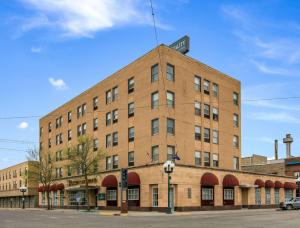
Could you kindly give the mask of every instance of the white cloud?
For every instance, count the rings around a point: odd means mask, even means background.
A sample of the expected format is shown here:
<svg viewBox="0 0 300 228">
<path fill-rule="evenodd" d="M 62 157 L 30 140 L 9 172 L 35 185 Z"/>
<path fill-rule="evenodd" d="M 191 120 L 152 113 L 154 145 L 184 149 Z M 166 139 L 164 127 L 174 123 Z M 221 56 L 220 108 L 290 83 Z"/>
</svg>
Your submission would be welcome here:
<svg viewBox="0 0 300 228">
<path fill-rule="evenodd" d="M 25 121 L 21 122 L 18 126 L 18 128 L 23 129 L 27 129 L 29 126 L 30 125 L 26 122 Z"/>
<path fill-rule="evenodd" d="M 50 84 L 58 90 L 62 90 L 67 89 L 66 83 L 62 80 L 64 79 L 55 79 L 51 77 L 50 79 L 49 77 L 49 80 Z"/>
<path fill-rule="evenodd" d="M 279 122 L 285 123 L 300 124 L 300 119 L 288 113 L 282 112 L 275 112 L 277 113 L 269 112 L 255 112 L 257 113 L 252 113 L 251 116 L 253 119 L 266 121 Z"/>
<path fill-rule="evenodd" d="M 295 76 L 300 76 L 300 73 L 298 72 L 294 72 L 293 70 L 285 68 L 282 68 L 274 66 L 268 66 L 263 63 L 258 62 L 254 60 L 250 61 L 262 72 L 268 74 L 278 75 Z"/>
<path fill-rule="evenodd" d="M 62 0 L 20 0 L 26 5 L 36 11 L 37 16 L 33 17 L 26 21 L 22 28 L 24 32 L 35 28 L 46 27 L 57 28 L 62 31 L 62 34 L 66 36 L 81 37 L 93 37 L 93 34 L 98 31 L 111 28 L 117 26 L 132 24 L 138 25 L 139 24 L 151 24 L 151 14 L 149 14 L 149 6 L 143 0 Z M 158 25 L 165 27 L 162 23 L 158 22 Z"/>
<path fill-rule="evenodd" d="M 29 50 L 32 52 L 35 53 L 39 53 L 43 50 L 39 47 L 33 47 Z"/>
</svg>

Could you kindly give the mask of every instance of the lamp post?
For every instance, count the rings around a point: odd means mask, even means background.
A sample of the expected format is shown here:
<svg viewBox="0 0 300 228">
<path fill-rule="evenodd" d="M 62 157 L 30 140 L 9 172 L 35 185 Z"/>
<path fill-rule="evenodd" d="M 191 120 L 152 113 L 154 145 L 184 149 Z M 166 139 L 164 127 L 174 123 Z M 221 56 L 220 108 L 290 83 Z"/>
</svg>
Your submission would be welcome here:
<svg viewBox="0 0 300 228">
<path fill-rule="evenodd" d="M 174 167 L 175 169 L 175 165 L 171 160 L 170 162 L 169 160 L 165 162 L 163 166 L 164 170 L 164 172 L 168 174 L 168 207 L 166 213 L 168 214 L 172 214 L 171 202 L 170 195 L 171 186 L 170 185 L 170 179 L 171 179 L 170 175 L 173 171 Z"/>
<path fill-rule="evenodd" d="M 20 186 L 20 192 L 22 192 L 22 209 L 25 209 L 25 201 L 24 194 L 27 190 L 27 187 L 22 186 L 21 188 Z"/>
</svg>

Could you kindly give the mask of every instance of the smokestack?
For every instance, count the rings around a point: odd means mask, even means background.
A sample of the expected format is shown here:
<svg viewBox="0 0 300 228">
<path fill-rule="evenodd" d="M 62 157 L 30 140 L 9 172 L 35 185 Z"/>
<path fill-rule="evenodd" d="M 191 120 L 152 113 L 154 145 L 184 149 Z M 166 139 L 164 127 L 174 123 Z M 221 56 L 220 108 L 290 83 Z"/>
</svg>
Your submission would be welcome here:
<svg viewBox="0 0 300 228">
<path fill-rule="evenodd" d="M 274 146 L 275 157 L 275 160 L 278 160 L 278 141 L 276 138 Z"/>
<path fill-rule="evenodd" d="M 291 156 L 291 145 L 293 141 L 293 137 L 292 139 L 291 134 L 286 134 L 286 136 L 287 137 L 283 138 L 283 143 L 287 144 L 286 145 L 286 158 L 290 158 Z"/>
</svg>

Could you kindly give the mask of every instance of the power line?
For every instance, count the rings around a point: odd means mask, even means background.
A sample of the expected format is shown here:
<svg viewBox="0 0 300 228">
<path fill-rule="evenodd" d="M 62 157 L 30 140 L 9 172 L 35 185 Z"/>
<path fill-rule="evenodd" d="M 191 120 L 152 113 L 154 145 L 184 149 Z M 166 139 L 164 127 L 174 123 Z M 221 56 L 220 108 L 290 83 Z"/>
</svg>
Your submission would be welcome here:
<svg viewBox="0 0 300 228">
<path fill-rule="evenodd" d="M 4 150 L 15 151 L 20 151 L 24 152 L 28 149 L 20 149 L 12 148 L 8 148 L 0 147 L 0 150 Z"/>
<path fill-rule="evenodd" d="M 28 141 L 22 140 L 8 139 L 4 139 L 0 138 L 0 142 L 9 143 L 24 144 L 36 144 L 39 142 Z"/>
</svg>

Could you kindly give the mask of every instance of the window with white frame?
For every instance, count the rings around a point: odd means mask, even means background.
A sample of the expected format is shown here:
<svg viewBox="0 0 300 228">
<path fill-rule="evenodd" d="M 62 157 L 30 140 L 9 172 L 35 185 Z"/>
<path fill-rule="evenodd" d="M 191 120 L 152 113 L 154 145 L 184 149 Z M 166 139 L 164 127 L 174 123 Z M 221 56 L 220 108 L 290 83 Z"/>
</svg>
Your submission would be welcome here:
<svg viewBox="0 0 300 228">
<path fill-rule="evenodd" d="M 130 93 L 134 92 L 134 86 L 135 82 L 134 81 L 134 77 L 133 77 L 129 79 L 128 80 L 128 93 Z"/>
<path fill-rule="evenodd" d="M 173 146 L 167 146 L 167 160 L 172 161 L 174 161 L 175 151 L 175 147 Z"/>
<path fill-rule="evenodd" d="M 114 132 L 113 135 L 113 146 L 117 146 L 118 144 L 118 132 Z"/>
<path fill-rule="evenodd" d="M 118 90 L 119 92 L 118 87 L 119 86 L 117 86 L 113 88 L 112 91 L 112 101 L 114 101 L 118 99 L 119 94 Z"/>
<path fill-rule="evenodd" d="M 201 127 L 199 126 L 195 126 L 195 140 L 196 140 L 200 141 L 201 139 Z"/>
<path fill-rule="evenodd" d="M 292 197 L 293 199 L 293 190 L 289 189 L 285 189 L 285 201 L 290 200 Z"/>
<path fill-rule="evenodd" d="M 219 91 L 219 89 L 218 84 L 214 83 L 213 84 L 213 93 L 214 97 L 218 97 Z"/>
<path fill-rule="evenodd" d="M 111 190 L 107 190 L 106 193 L 106 200 L 109 201 L 113 201 L 117 200 L 117 190 L 113 190 L 115 189 Z"/>
<path fill-rule="evenodd" d="M 128 104 L 128 118 L 135 116 L 134 115 L 134 102 L 132 102 Z"/>
<path fill-rule="evenodd" d="M 153 82 L 158 81 L 158 77 L 159 75 L 158 74 L 159 70 L 159 66 L 160 65 L 156 64 L 155 65 L 151 67 L 151 82 Z"/>
<path fill-rule="evenodd" d="M 111 134 L 107 134 L 109 135 L 106 135 L 106 148 L 108 148 L 112 146 L 112 138 Z"/>
<path fill-rule="evenodd" d="M 94 97 L 93 100 L 93 109 L 96 110 L 98 109 L 98 97 Z"/>
<path fill-rule="evenodd" d="M 257 187 L 256 189 L 255 187 L 255 204 L 257 205 L 261 205 L 261 189 Z"/>
<path fill-rule="evenodd" d="M 129 153 L 128 151 L 128 166 L 134 166 L 134 151 L 130 151 Z"/>
<path fill-rule="evenodd" d="M 209 167 L 210 165 L 210 153 L 208 152 L 204 152 L 204 166 Z"/>
<path fill-rule="evenodd" d="M 170 108 L 174 108 L 175 106 L 175 96 L 173 92 L 169 91 L 168 90 L 166 94 L 167 100 L 167 106 Z"/>
<path fill-rule="evenodd" d="M 195 115 L 200 116 L 201 116 L 201 103 L 197 101 L 195 101 L 194 105 L 194 109 Z"/>
<path fill-rule="evenodd" d="M 200 92 L 201 90 L 201 78 L 198 76 L 194 76 L 194 88 L 195 90 Z"/>
<path fill-rule="evenodd" d="M 152 207 L 158 207 L 158 188 L 157 186 L 153 186 L 152 189 Z"/>
<path fill-rule="evenodd" d="M 113 109 L 112 116 L 113 123 L 117 123 L 118 121 L 118 109 L 115 109 L 114 111 Z"/>
<path fill-rule="evenodd" d="M 233 126 L 237 128 L 238 126 L 239 128 L 239 119 L 238 114 L 235 114 L 234 112 L 233 117 Z"/>
<path fill-rule="evenodd" d="M 233 93 L 233 104 L 235 105 L 239 105 L 239 97 L 238 93 L 234 92 Z"/>
<path fill-rule="evenodd" d="M 139 200 L 139 188 L 130 188 L 127 190 L 128 194 L 128 200 Z"/>
<path fill-rule="evenodd" d="M 110 157 L 106 157 L 106 170 L 111 170 L 112 168 L 112 157 L 108 156 Z"/>
<path fill-rule="evenodd" d="M 279 188 L 275 188 L 274 190 L 275 198 L 275 204 L 279 204 L 280 202 L 280 189 Z"/>
<path fill-rule="evenodd" d="M 170 118 L 167 118 L 167 133 L 173 135 L 175 134 L 175 120 Z"/>
<path fill-rule="evenodd" d="M 195 165 L 197 166 L 201 166 L 201 152 L 200 151 L 196 151 L 194 152 L 195 160 Z"/>
<path fill-rule="evenodd" d="M 214 192 L 213 188 L 207 188 L 203 187 L 202 190 L 202 200 L 213 200 L 214 198 Z"/>
<path fill-rule="evenodd" d="M 106 113 L 106 126 L 109 126 L 111 123 L 111 112 L 107 112 L 109 113 Z"/>
<path fill-rule="evenodd" d="M 155 92 L 151 94 L 151 105 L 152 109 L 158 108 L 159 104 L 159 96 L 158 92 Z"/>
<path fill-rule="evenodd" d="M 204 104 L 204 117 L 209 119 L 210 117 L 210 105 L 206 104 Z"/>
<path fill-rule="evenodd" d="M 218 121 L 219 117 L 218 119 L 219 115 L 219 111 L 218 108 L 214 107 L 212 109 L 213 119 L 214 121 Z"/>
<path fill-rule="evenodd" d="M 219 142 L 219 134 L 217 130 L 213 130 L 213 142 L 214 144 L 218 144 Z"/>
<path fill-rule="evenodd" d="M 159 161 L 159 147 L 157 144 L 156 146 L 152 146 L 151 151 L 151 161 L 154 162 L 154 163 Z"/>
<path fill-rule="evenodd" d="M 239 137 L 235 135 L 233 137 L 233 147 L 235 148 L 239 148 Z"/>
<path fill-rule="evenodd" d="M 233 157 L 233 169 L 235 170 L 239 170 L 239 157 Z"/>
<path fill-rule="evenodd" d="M 168 63 L 167 66 L 167 80 L 174 81 L 175 79 L 175 67 L 172 65 Z"/>
<path fill-rule="evenodd" d="M 208 80 L 204 80 L 203 84 L 204 82 L 203 87 L 204 93 L 208 95 L 210 94 L 210 82 Z"/>
<path fill-rule="evenodd" d="M 107 90 L 109 91 L 106 91 L 106 104 L 110 104 L 112 101 L 112 94 L 111 90 Z"/>
<path fill-rule="evenodd" d="M 128 141 L 130 142 L 134 141 L 134 127 L 130 127 L 128 130 Z"/>
<path fill-rule="evenodd" d="M 209 143 L 210 141 L 210 129 L 208 128 L 204 128 L 204 142 L 205 142 Z"/>
<path fill-rule="evenodd" d="M 94 131 L 98 130 L 98 118 L 94 118 L 93 121 L 93 129 Z"/>
<path fill-rule="evenodd" d="M 217 154 L 213 154 L 213 158 L 212 156 L 213 162 L 213 167 L 219 167 L 219 155 Z"/>
<path fill-rule="evenodd" d="M 266 205 L 270 205 L 271 201 L 270 188 L 265 188 L 265 201 Z"/>
<path fill-rule="evenodd" d="M 159 119 L 157 118 L 158 119 L 153 119 L 151 122 L 151 131 L 152 135 L 157 135 L 159 132 Z"/>
<path fill-rule="evenodd" d="M 234 189 L 232 188 L 224 188 L 223 194 L 224 200 L 234 200 Z"/>
</svg>

